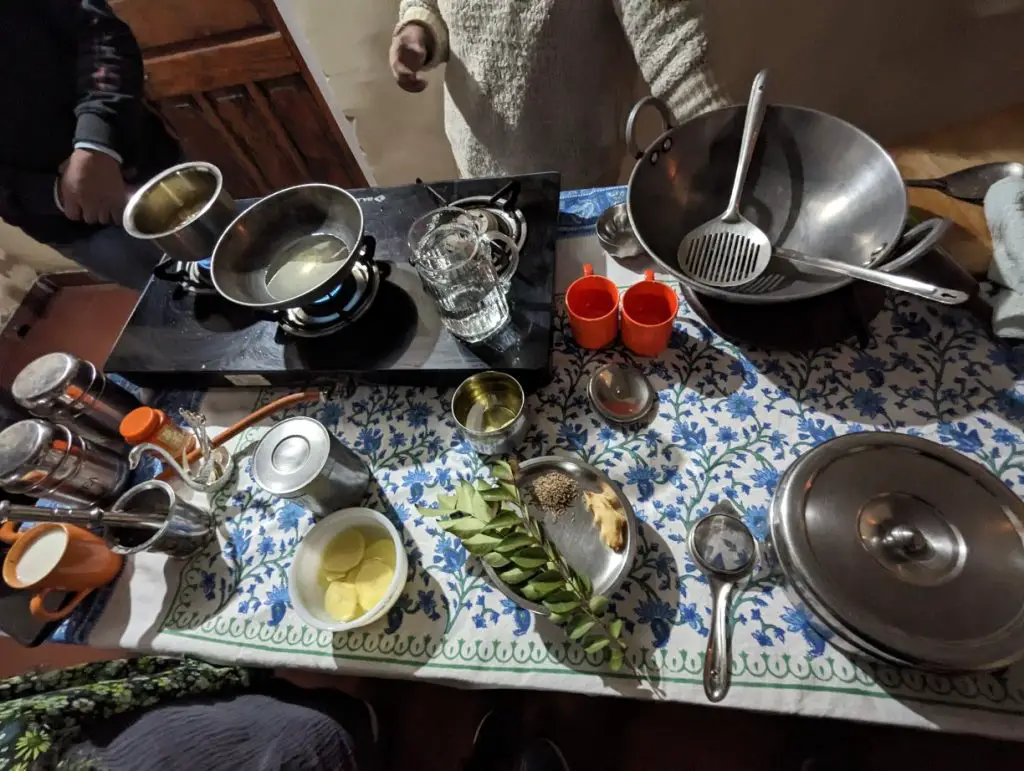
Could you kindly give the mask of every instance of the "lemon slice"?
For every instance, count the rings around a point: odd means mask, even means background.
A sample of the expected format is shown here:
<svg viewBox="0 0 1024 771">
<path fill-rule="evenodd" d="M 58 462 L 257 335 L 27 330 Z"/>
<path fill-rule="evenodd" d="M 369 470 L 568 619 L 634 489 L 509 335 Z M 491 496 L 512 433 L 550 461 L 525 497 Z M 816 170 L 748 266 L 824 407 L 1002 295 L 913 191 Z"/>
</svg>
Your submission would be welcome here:
<svg viewBox="0 0 1024 771">
<path fill-rule="evenodd" d="M 357 589 L 353 584 L 341 581 L 332 581 L 328 586 L 325 594 L 324 605 L 326 612 L 333 618 L 340 621 L 351 621 L 361 615 Z"/>
<path fill-rule="evenodd" d="M 355 573 L 354 585 L 358 596 L 359 605 L 368 610 L 378 604 L 385 596 L 395 572 L 394 568 L 381 561 L 374 559 L 363 562 Z"/>
<path fill-rule="evenodd" d="M 353 528 L 340 533 L 329 542 L 324 550 L 322 560 L 322 568 L 324 572 L 334 574 L 344 573 L 358 566 L 363 559 L 365 547 L 365 540 L 362 533 Z"/>
<path fill-rule="evenodd" d="M 378 560 L 394 570 L 396 563 L 396 552 L 394 543 L 391 538 L 382 538 L 366 542 L 364 554 L 364 560 Z"/>
</svg>

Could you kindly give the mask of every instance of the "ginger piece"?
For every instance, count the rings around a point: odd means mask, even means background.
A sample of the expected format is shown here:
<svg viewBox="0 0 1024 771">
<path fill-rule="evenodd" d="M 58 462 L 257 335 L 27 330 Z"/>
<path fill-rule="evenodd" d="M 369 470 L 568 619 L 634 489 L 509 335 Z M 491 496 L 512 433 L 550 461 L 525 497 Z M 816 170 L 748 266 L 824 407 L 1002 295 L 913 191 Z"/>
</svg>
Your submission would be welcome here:
<svg viewBox="0 0 1024 771">
<path fill-rule="evenodd" d="M 615 552 L 620 552 L 624 550 L 626 543 L 626 534 L 627 522 L 625 514 L 621 508 L 616 494 L 607 488 L 599 493 L 584 491 L 585 503 L 592 514 L 594 523 L 599 529 L 600 540 Z"/>
</svg>

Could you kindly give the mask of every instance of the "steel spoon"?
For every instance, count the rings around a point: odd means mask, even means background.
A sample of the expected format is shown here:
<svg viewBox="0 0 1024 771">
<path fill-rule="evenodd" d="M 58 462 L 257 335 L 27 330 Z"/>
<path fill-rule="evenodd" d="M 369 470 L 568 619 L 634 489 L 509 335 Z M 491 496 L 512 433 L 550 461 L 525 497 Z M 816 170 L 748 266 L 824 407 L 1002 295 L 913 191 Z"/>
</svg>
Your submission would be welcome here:
<svg viewBox="0 0 1024 771">
<path fill-rule="evenodd" d="M 783 248 L 775 248 L 775 256 L 797 266 L 823 271 L 865 281 L 947 305 L 958 305 L 967 302 L 969 295 L 962 291 L 939 286 L 913 278 L 820 257 L 814 257 Z"/>
<path fill-rule="evenodd" d="M 982 204 L 989 188 L 995 183 L 1007 177 L 1024 177 L 1024 164 L 1017 162 L 994 162 L 975 166 L 960 170 L 938 178 L 903 180 L 907 187 L 925 188 L 937 190 L 948 196 L 971 203 Z"/>
</svg>

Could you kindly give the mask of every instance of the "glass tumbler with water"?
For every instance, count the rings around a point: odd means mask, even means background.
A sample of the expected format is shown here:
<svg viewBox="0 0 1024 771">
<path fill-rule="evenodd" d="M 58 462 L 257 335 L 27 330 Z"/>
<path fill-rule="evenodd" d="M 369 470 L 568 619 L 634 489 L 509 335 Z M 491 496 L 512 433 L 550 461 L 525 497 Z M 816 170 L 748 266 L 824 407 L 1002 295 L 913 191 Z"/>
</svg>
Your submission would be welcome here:
<svg viewBox="0 0 1024 771">
<path fill-rule="evenodd" d="M 412 262 L 426 291 L 435 299 L 443 325 L 455 336 L 469 343 L 480 342 L 493 334 L 508 323 L 510 314 L 506 295 L 510 281 L 516 270 L 519 257 L 515 242 L 505 234 L 491 231 L 481 232 L 468 218 L 432 212 L 416 221 L 409 231 L 409 245 L 412 251 Z M 509 252 L 509 261 L 500 274 L 494 264 L 493 250 L 496 246 Z"/>
</svg>

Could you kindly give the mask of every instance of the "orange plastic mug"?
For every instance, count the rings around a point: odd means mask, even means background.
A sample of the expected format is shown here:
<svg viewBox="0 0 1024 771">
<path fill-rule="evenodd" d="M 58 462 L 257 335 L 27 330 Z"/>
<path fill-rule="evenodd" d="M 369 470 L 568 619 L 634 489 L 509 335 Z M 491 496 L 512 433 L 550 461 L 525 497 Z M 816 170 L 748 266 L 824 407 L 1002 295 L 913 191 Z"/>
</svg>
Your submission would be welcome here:
<svg viewBox="0 0 1024 771">
<path fill-rule="evenodd" d="M 585 263 L 583 276 L 575 280 L 569 287 L 566 293 L 565 302 L 573 335 L 577 343 L 583 348 L 596 349 L 609 344 L 615 339 L 618 331 L 618 288 L 608 277 L 594 275 L 593 266 Z"/>
<path fill-rule="evenodd" d="M 678 295 L 670 286 L 654 280 L 654 272 L 647 270 L 642 281 L 635 284 L 623 293 L 622 304 L 622 336 L 624 344 L 635 353 L 642 356 L 656 356 L 667 347 L 679 305 Z"/>
<path fill-rule="evenodd" d="M 20 534 L 8 552 L 3 564 L 2 575 L 5 582 L 14 589 L 37 590 L 30 602 L 30 609 L 34 616 L 53 621 L 64 618 L 95 589 L 113 581 L 122 565 L 123 558 L 112 551 L 103 539 L 84 529 L 73 525 L 58 523 L 43 523 Z M 44 608 L 44 599 L 47 593 L 54 590 L 75 591 L 75 595 L 69 603 L 58 611 L 52 612 Z"/>
</svg>

